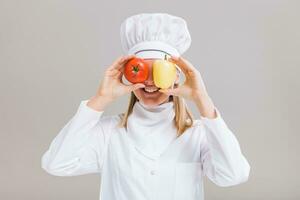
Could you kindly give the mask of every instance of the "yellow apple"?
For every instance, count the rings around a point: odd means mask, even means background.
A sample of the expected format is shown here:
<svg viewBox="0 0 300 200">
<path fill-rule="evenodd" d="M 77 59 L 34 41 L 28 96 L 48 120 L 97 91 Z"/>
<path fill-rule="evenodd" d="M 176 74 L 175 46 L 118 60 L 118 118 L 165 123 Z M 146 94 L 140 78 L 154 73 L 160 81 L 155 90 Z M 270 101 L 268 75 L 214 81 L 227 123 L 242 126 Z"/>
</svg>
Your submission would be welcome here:
<svg viewBox="0 0 300 200">
<path fill-rule="evenodd" d="M 175 64 L 169 61 L 165 60 L 155 60 L 153 63 L 153 69 L 152 67 L 153 72 L 153 76 L 154 84 L 158 87 L 164 89 L 169 88 L 175 81 L 177 72 Z"/>
</svg>

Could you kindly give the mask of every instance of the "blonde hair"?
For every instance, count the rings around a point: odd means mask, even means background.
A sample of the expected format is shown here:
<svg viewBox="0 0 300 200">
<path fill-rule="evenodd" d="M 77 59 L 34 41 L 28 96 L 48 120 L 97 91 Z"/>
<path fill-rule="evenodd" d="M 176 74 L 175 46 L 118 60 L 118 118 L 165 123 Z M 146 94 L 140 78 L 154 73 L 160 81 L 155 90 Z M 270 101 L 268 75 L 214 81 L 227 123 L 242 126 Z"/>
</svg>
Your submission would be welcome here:
<svg viewBox="0 0 300 200">
<path fill-rule="evenodd" d="M 170 101 L 174 101 L 175 113 L 175 118 L 174 122 L 177 129 L 177 136 L 179 137 L 186 130 L 193 125 L 194 119 L 192 114 L 185 103 L 184 99 L 182 97 L 174 96 L 170 96 Z M 135 96 L 133 92 L 131 92 L 131 94 L 127 110 L 126 112 L 122 114 L 122 118 L 119 124 L 120 127 L 124 127 L 127 128 L 127 121 L 129 116 L 132 112 L 134 104 L 138 101 L 137 97 Z"/>
</svg>

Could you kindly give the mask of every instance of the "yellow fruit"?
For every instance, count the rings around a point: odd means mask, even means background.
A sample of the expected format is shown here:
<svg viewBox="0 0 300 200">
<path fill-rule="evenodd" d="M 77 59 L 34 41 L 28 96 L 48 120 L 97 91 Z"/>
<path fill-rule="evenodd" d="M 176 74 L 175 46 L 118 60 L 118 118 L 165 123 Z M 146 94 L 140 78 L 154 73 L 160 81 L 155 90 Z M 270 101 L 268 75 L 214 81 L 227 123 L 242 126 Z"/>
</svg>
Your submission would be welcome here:
<svg viewBox="0 0 300 200">
<path fill-rule="evenodd" d="M 153 63 L 153 69 L 152 67 L 153 72 L 153 76 L 154 84 L 158 87 L 164 89 L 168 88 L 175 82 L 177 73 L 175 64 L 166 60 L 155 60 Z"/>
</svg>

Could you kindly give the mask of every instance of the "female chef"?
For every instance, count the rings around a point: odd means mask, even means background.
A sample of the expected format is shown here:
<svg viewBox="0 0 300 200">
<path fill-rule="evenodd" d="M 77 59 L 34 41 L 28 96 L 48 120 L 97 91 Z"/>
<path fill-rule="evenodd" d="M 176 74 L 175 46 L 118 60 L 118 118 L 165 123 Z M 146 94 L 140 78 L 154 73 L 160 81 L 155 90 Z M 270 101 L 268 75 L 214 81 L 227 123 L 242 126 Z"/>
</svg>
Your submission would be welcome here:
<svg viewBox="0 0 300 200">
<path fill-rule="evenodd" d="M 222 187 L 236 185 L 244 182 L 248 179 L 250 167 L 242 153 L 238 142 L 232 131 L 228 128 L 219 111 L 214 105 L 207 92 L 199 71 L 188 61 L 181 56 L 189 47 L 191 43 L 191 38 L 185 20 L 179 17 L 164 13 L 142 13 L 127 18 L 121 25 L 121 41 L 123 49 L 127 55 L 119 58 L 110 66 L 106 70 L 97 92 L 94 96 L 81 102 L 75 114 L 54 139 L 42 158 L 42 168 L 52 175 L 61 176 L 73 176 L 91 173 L 101 173 L 100 200 L 199 200 L 204 198 L 203 185 L 203 177 L 207 176 L 212 182 Z M 163 59 L 165 55 L 170 55 L 169 60 L 177 65 L 186 78 L 183 84 L 176 82 L 168 89 L 160 89 L 153 84 L 152 65 L 154 60 Z M 122 80 L 124 66 L 130 59 L 135 57 L 143 58 L 148 63 L 150 75 L 146 81 L 130 85 L 124 84 Z M 119 97 L 131 93 L 128 109 L 124 114 L 118 114 L 104 117 L 103 113 L 106 108 Z M 200 115 L 200 119 L 194 119 L 184 100 L 194 101 Z"/>
</svg>

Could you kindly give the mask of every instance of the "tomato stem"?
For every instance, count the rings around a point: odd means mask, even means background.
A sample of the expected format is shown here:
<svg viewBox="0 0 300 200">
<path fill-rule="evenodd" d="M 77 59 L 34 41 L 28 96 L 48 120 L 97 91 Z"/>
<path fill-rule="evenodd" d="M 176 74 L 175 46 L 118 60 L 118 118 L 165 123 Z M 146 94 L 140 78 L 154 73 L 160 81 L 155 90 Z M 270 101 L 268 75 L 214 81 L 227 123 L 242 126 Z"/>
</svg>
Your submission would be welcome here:
<svg viewBox="0 0 300 200">
<path fill-rule="evenodd" d="M 135 74 L 136 73 L 139 71 L 138 64 L 137 66 L 133 66 L 133 70 Z"/>
</svg>

